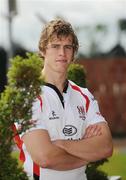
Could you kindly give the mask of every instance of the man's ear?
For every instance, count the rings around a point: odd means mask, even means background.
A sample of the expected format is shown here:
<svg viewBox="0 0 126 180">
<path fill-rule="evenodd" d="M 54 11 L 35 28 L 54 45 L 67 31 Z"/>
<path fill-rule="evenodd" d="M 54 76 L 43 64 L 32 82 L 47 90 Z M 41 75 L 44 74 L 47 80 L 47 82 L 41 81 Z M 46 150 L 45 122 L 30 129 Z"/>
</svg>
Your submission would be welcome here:
<svg viewBox="0 0 126 180">
<path fill-rule="evenodd" d="M 73 53 L 72 62 L 72 64 L 75 60 L 75 53 Z"/>
<path fill-rule="evenodd" d="M 45 56 L 45 52 L 39 52 L 42 54 L 40 55 L 44 57 Z"/>
<path fill-rule="evenodd" d="M 45 58 L 45 52 L 40 51 L 39 53 L 41 58 L 42 57 Z"/>
</svg>

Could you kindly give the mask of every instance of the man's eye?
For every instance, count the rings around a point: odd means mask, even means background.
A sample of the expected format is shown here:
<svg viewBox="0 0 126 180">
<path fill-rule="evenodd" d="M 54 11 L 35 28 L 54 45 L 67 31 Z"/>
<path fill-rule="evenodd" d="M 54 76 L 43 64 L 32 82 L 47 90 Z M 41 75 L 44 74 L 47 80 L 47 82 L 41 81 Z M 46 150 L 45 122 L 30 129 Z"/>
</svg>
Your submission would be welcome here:
<svg viewBox="0 0 126 180">
<path fill-rule="evenodd" d="M 60 45 L 52 44 L 51 47 L 54 48 L 58 48 L 59 46 Z"/>
<path fill-rule="evenodd" d="M 65 48 L 67 49 L 71 49 L 69 50 L 73 49 L 73 46 L 71 45 L 66 45 Z"/>
</svg>

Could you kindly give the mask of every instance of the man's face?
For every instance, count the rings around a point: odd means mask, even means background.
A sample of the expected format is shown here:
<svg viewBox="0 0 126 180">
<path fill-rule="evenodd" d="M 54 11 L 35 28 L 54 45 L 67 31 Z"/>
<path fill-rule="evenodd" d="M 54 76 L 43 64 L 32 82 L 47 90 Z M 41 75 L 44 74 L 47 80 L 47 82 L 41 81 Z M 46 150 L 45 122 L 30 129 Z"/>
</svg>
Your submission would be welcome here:
<svg viewBox="0 0 126 180">
<path fill-rule="evenodd" d="M 51 42 L 48 43 L 45 53 L 43 54 L 45 63 L 44 62 L 44 66 L 48 68 L 48 69 L 51 68 L 51 70 L 59 72 L 66 72 L 67 69 L 69 65 L 73 59 L 74 54 L 73 41 L 72 37 L 70 34 L 68 37 L 62 36 L 61 38 L 57 38 L 57 37 L 58 36 L 54 35 L 51 41 Z"/>
</svg>

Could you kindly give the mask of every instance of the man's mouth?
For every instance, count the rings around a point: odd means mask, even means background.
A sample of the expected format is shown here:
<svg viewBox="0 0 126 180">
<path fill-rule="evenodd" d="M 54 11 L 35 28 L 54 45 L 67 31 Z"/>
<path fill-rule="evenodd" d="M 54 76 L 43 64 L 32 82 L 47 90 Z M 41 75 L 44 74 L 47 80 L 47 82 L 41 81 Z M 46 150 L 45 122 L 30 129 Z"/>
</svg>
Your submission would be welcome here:
<svg viewBox="0 0 126 180">
<path fill-rule="evenodd" d="M 66 63 L 68 61 L 65 59 L 60 59 L 56 60 L 56 62 Z"/>
</svg>

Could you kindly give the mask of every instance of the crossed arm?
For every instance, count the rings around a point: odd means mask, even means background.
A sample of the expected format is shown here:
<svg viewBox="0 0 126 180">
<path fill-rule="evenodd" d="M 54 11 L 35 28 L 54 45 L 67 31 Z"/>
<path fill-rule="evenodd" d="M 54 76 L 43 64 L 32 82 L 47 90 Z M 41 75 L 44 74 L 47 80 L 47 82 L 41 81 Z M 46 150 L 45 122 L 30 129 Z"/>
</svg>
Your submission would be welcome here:
<svg viewBox="0 0 126 180">
<path fill-rule="evenodd" d="M 31 156 L 33 161 L 41 167 L 46 168 L 58 170 L 69 170 L 73 169 L 78 168 L 86 164 L 87 164 L 87 162 L 68 153 L 63 149 L 53 144 L 51 141 L 47 131 L 45 130 L 34 130 L 28 133 L 23 136 L 23 140 L 27 149 Z"/>
<path fill-rule="evenodd" d="M 61 140 L 57 140 L 53 143 L 59 147 L 63 149 L 67 152 L 75 156 L 88 162 L 92 162 L 95 161 L 108 157 L 112 155 L 113 148 L 111 135 L 108 127 L 107 123 L 103 122 L 95 125 L 93 125 L 88 128 L 87 129 L 83 139 L 79 140 L 80 141 L 74 140 L 75 141 Z"/>
<path fill-rule="evenodd" d="M 87 164 L 92 161 L 95 161 L 102 158 L 110 156 L 112 153 L 112 143 L 111 136 L 109 130 L 109 129 L 106 123 L 98 123 L 97 125 L 93 125 L 88 127 L 82 140 L 76 141 L 77 140 L 72 141 L 66 140 L 57 140 L 53 142 L 51 142 L 50 138 L 47 131 L 45 130 L 34 130 L 30 132 L 25 134 L 22 138 L 25 144 L 27 149 L 31 156 L 34 162 L 35 162 L 42 167 L 45 168 L 53 169 L 58 170 L 69 170 L 81 167 L 82 166 Z"/>
</svg>

